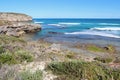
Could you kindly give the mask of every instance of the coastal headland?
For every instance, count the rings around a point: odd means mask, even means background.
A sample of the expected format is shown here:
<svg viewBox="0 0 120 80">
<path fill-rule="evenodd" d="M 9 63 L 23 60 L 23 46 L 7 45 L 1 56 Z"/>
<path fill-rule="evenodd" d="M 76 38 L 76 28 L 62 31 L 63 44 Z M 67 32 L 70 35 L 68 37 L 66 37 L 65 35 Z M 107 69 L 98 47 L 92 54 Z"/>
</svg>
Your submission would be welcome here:
<svg viewBox="0 0 120 80">
<path fill-rule="evenodd" d="M 29 16 L 25 14 L 15 13 L 0 13 L 0 33 L 3 34 L 10 36 L 14 36 L 18 37 L 27 33 L 30 33 L 40 31 L 41 27 L 39 24 L 34 24 L 32 21 L 32 17 Z"/>
</svg>

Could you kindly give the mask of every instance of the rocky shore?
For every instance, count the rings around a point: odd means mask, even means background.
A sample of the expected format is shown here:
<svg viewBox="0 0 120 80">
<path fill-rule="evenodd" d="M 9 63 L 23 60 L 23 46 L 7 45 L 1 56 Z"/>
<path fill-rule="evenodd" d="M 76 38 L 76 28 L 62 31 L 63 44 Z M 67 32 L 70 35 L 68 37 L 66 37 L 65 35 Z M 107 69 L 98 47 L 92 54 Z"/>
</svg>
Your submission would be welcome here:
<svg viewBox="0 0 120 80">
<path fill-rule="evenodd" d="M 9 36 L 14 36 L 18 37 L 25 34 L 30 33 L 36 32 L 41 30 L 41 26 L 38 24 L 33 23 L 32 21 L 32 17 L 29 16 L 25 14 L 15 13 L 0 13 L 0 32 L 1 34 L 5 34 Z"/>
<path fill-rule="evenodd" d="M 113 45 L 99 46 L 92 44 L 77 44 L 73 46 L 69 47 L 62 44 L 53 43 L 49 43 L 43 40 L 33 41 L 29 41 L 22 37 L 19 36 L 21 36 L 28 33 L 32 33 L 40 30 L 41 26 L 37 24 L 32 23 L 32 18 L 28 16 L 23 14 L 13 13 L 2 13 L 0 16 L 1 16 L 0 21 L 0 68 L 0 80 L 120 80 L 120 51 L 117 50 Z M 16 17 L 17 14 L 17 19 Z M 21 18 L 24 17 L 23 19 Z"/>
<path fill-rule="evenodd" d="M 2 35 L 0 35 L 0 74 L 0 79 L 3 80 L 10 80 L 8 79 L 15 80 L 75 80 L 73 79 L 80 80 L 85 79 L 91 80 L 96 80 L 100 77 L 99 76 L 98 74 L 102 74 L 100 76 L 102 75 L 102 79 L 101 80 L 109 80 L 113 78 L 113 80 L 119 80 L 120 78 L 116 77 L 116 75 L 119 75 L 120 69 L 119 71 L 120 65 L 120 57 L 119 53 L 116 53 L 116 51 L 114 47 L 112 46 L 108 46 L 105 48 L 100 47 L 95 45 L 89 45 L 91 44 L 86 45 L 82 44 L 74 46 L 73 47 L 75 48 L 65 48 L 65 46 L 58 44 L 45 42 L 44 40 L 34 41 L 27 41 L 23 39 L 10 36 Z M 75 53 L 74 50 L 79 50 L 79 53 Z M 85 77 L 79 76 L 81 75 L 86 75 Z M 106 79 L 106 75 L 109 78 L 107 79 Z M 86 73 L 80 73 L 83 72 L 86 71 Z M 95 75 L 95 79 L 93 79 L 94 77 Z"/>
</svg>

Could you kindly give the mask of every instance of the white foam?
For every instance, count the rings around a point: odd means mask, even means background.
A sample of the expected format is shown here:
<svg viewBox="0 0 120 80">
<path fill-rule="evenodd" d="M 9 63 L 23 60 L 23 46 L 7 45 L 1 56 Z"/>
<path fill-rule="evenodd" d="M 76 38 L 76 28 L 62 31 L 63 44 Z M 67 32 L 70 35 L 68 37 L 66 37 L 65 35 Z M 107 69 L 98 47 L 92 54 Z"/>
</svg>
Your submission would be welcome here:
<svg viewBox="0 0 120 80">
<path fill-rule="evenodd" d="M 80 25 L 82 23 L 69 23 L 61 22 L 57 24 L 66 25 Z"/>
<path fill-rule="evenodd" d="M 119 31 L 120 29 L 120 27 L 106 27 L 102 28 L 91 28 L 91 30 L 97 30 L 106 31 L 104 30 L 109 31 Z"/>
<path fill-rule="evenodd" d="M 50 26 L 58 26 L 59 27 L 63 25 L 58 24 L 47 24 Z"/>
<path fill-rule="evenodd" d="M 101 32 L 90 31 L 87 31 L 83 32 L 78 32 L 66 33 L 65 34 L 77 35 L 81 34 L 90 35 L 94 35 L 107 37 L 120 38 L 120 36 L 119 36 L 112 34 L 105 33 Z"/>
<path fill-rule="evenodd" d="M 120 24 L 112 23 L 99 23 L 99 25 L 120 25 Z"/>
<path fill-rule="evenodd" d="M 43 22 L 34 22 L 37 24 L 41 24 L 45 22 Z"/>
</svg>

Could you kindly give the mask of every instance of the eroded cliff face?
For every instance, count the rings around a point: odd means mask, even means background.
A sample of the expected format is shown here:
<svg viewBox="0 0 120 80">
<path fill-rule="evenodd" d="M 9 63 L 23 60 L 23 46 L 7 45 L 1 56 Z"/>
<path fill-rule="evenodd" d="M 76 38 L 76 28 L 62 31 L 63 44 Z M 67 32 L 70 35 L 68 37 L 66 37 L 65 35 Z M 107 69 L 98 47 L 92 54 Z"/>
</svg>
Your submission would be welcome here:
<svg viewBox="0 0 120 80">
<path fill-rule="evenodd" d="M 4 20 L 7 21 L 5 20 L 10 21 L 32 21 L 32 17 L 25 14 L 17 13 L 7 13 L 3 12 L 5 13 L 0 13 L 0 20 Z"/>
<path fill-rule="evenodd" d="M 38 24 L 33 23 L 32 21 L 32 17 L 29 16 L 25 14 L 17 13 L 0 13 L 0 34 L 5 34 L 9 36 L 14 36 L 18 37 L 28 33 L 31 33 L 36 32 L 41 30 L 41 26 Z"/>
</svg>

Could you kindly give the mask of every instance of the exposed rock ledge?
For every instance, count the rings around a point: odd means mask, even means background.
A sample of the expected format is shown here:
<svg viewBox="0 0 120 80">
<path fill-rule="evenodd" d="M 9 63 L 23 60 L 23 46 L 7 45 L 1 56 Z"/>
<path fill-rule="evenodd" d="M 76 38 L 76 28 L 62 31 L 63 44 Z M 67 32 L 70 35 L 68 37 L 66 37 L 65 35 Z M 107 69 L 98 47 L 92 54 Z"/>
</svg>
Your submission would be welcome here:
<svg viewBox="0 0 120 80">
<path fill-rule="evenodd" d="M 8 13 L 2 12 L 4 13 L 0 13 L 0 20 L 4 20 L 7 21 L 5 20 L 10 21 L 32 21 L 32 17 L 25 14 L 17 13 Z"/>
<path fill-rule="evenodd" d="M 30 33 L 33 32 L 31 33 L 41 30 L 41 26 L 38 24 L 36 24 L 32 22 L 32 17 L 29 16 L 25 14 L 15 13 L 0 13 L 0 34 L 5 34 L 11 36 L 17 36 L 18 37 L 26 33 Z"/>
</svg>

